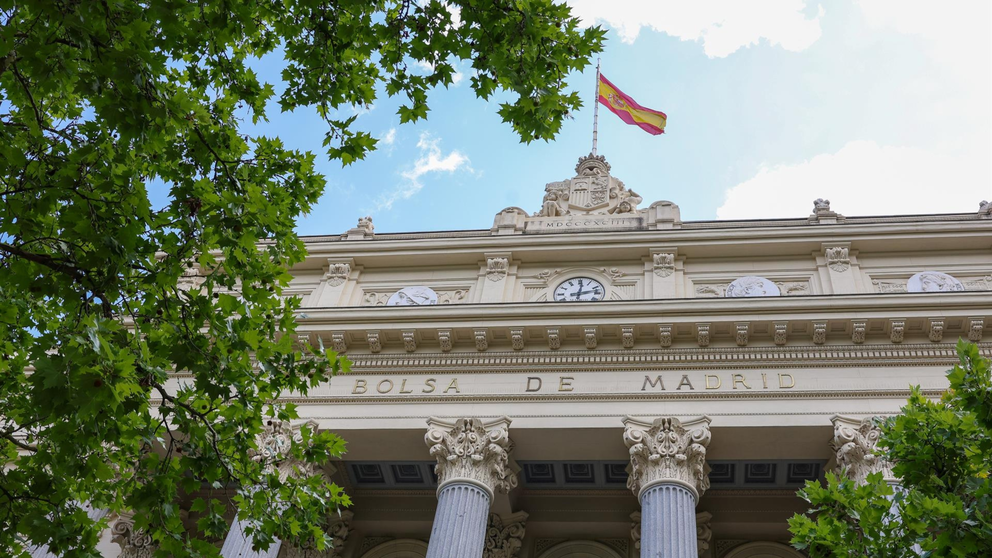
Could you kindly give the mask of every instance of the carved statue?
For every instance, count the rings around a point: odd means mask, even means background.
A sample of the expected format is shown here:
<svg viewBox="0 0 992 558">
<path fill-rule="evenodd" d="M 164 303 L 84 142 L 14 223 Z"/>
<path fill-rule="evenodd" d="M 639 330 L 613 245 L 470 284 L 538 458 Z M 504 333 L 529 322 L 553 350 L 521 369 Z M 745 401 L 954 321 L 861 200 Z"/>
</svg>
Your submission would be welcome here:
<svg viewBox="0 0 992 558">
<path fill-rule="evenodd" d="M 358 223 L 357 228 L 362 229 L 370 233 L 374 231 L 374 227 L 371 216 L 367 216 L 358 218 Z"/>
<path fill-rule="evenodd" d="M 831 211 L 830 206 L 830 200 L 819 198 L 814 201 L 814 212 L 816 213 L 827 212 Z"/>
<path fill-rule="evenodd" d="M 552 217 L 565 215 L 569 212 L 563 209 L 560 204 L 558 196 L 554 191 L 550 191 L 545 195 L 543 203 L 542 209 L 539 213 L 540 216 Z"/>
</svg>

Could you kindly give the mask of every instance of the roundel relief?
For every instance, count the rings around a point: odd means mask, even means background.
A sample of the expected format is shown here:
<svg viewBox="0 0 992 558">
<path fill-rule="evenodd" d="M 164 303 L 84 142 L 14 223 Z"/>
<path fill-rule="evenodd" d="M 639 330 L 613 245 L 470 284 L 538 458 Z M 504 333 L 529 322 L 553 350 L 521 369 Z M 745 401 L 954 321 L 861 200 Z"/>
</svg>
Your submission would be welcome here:
<svg viewBox="0 0 992 558">
<path fill-rule="evenodd" d="M 963 291 L 965 290 L 962 284 L 959 280 L 948 274 L 935 271 L 924 271 L 915 274 L 908 279 L 907 286 L 907 292 L 942 292 Z"/>
<path fill-rule="evenodd" d="M 387 301 L 386 306 L 405 306 L 428 305 L 436 305 L 438 302 L 438 294 L 432 289 L 425 286 L 412 286 L 403 288 L 391 296 Z"/>
<path fill-rule="evenodd" d="M 757 297 L 780 296 L 780 290 L 776 285 L 764 277 L 754 276 L 746 276 L 737 279 L 730 283 L 726 290 L 725 297 Z"/>
</svg>

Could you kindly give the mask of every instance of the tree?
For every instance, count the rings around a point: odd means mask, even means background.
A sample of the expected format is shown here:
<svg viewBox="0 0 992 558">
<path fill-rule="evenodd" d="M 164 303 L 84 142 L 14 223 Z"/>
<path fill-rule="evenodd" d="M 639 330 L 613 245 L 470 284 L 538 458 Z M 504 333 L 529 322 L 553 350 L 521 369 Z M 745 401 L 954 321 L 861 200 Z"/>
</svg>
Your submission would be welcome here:
<svg viewBox="0 0 992 558">
<path fill-rule="evenodd" d="M 314 170 L 315 154 L 286 149 L 279 138 L 248 134 L 246 123 L 266 120 L 268 103 L 277 99 L 282 112 L 311 106 L 326 125 L 327 156 L 349 165 L 374 149 L 376 140 L 338 110 L 371 104 L 381 93 L 406 99 L 398 112 L 402 123 L 426 118 L 428 90 L 450 84 L 456 60 L 471 61 L 473 91 L 485 100 L 501 89 L 510 93 L 499 112 L 525 142 L 554 137 L 568 113 L 581 105 L 565 78 L 602 49 L 604 31 L 580 26 L 567 7 L 549 0 L 238 0 L 77 1 L 31 2 L 0 0 L 0 501 L 0 555 L 17 555 L 30 545 L 46 545 L 57 555 L 91 556 L 104 520 L 92 521 L 85 506 L 135 514 L 135 525 L 153 538 L 164 556 L 214 555 L 227 527 L 221 488 L 240 487 L 232 504 L 251 525 L 259 548 L 277 538 L 322 548 L 330 541 L 321 529 L 329 514 L 349 503 L 341 489 L 311 475 L 276 476 L 254 442 L 266 422 L 297 418 L 293 405 L 276 403 L 281 392 L 302 393 L 348 367 L 346 359 L 322 348 L 294 342 L 296 299 L 283 296 L 288 268 L 306 255 L 293 225 L 321 196 L 325 179 Z M 301 464 L 319 464 L 342 454 L 345 445 L 336 435 L 304 429 L 291 454 Z M 273 85 L 259 81 L 251 65 L 262 55 L 282 56 L 284 90 L 276 99 Z M 176 501 L 200 493 L 189 508 L 197 528 L 184 529 Z M 164 208 L 149 202 L 150 186 L 169 192 Z"/>
<path fill-rule="evenodd" d="M 869 475 L 867 483 L 859 485 L 845 477 L 828 474 L 826 487 L 811 481 L 798 494 L 812 505 L 806 515 L 797 514 L 789 520 L 793 544 L 800 549 L 806 549 L 812 557 L 846 557 L 917 558 L 921 556 L 992 557 L 992 482 L 989 477 L 992 466 L 992 380 L 989 360 L 981 357 L 977 346 L 961 340 L 956 348 L 961 362 L 948 372 L 949 389 L 938 402 L 923 396 L 918 386 L 914 388 L 902 414 L 880 421 L 881 435 L 879 442 L 901 483 L 897 488 L 887 484 L 880 473 Z"/>
</svg>

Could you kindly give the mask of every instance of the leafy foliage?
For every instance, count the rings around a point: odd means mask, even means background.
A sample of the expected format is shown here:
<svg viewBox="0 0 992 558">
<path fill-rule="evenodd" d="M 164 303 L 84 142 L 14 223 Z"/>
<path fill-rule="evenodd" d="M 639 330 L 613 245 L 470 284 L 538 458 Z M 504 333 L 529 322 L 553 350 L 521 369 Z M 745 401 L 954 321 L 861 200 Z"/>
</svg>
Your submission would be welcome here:
<svg viewBox="0 0 992 558">
<path fill-rule="evenodd" d="M 951 557 L 992 557 L 992 482 L 989 477 L 992 466 L 992 379 L 989 360 L 982 358 L 976 345 L 960 340 L 957 349 L 961 363 L 948 372 L 950 388 L 938 402 L 923 396 L 918 386 L 913 388 L 910 399 L 901 414 L 881 422 L 882 435 L 879 444 L 885 448 L 901 486 L 894 489 L 883 480 L 881 473 L 870 475 L 866 484 L 857 487 L 851 480 L 828 474 L 826 487 L 809 481 L 799 495 L 812 504 L 808 515 L 796 515 L 789 521 L 795 547 L 808 550 L 811 557 L 842 557 L 869 556 L 887 558 L 930 556 Z"/>
<path fill-rule="evenodd" d="M 316 477 L 279 479 L 257 459 L 256 437 L 266 421 L 297 418 L 294 406 L 274 404 L 283 392 L 303 393 L 347 367 L 347 361 L 330 351 L 293 342 L 298 300 L 282 296 L 290 278 L 285 269 L 305 258 L 304 246 L 294 232 L 296 218 L 310 210 L 325 188 L 312 153 L 288 150 L 278 138 L 247 134 L 245 123 L 265 120 L 272 100 L 284 111 L 311 106 L 326 125 L 326 154 L 346 165 L 365 156 L 377 142 L 338 109 L 370 105 L 381 91 L 407 99 L 399 111 L 402 122 L 426 118 L 428 90 L 451 84 L 456 60 L 471 60 L 473 91 L 486 100 L 501 88 L 516 96 L 499 111 L 524 141 L 552 138 L 579 101 L 564 79 L 602 48 L 603 33 L 598 27 L 581 30 L 567 7 L 549 0 L 427 0 L 314 0 L 30 2 L 0 1 L 0 453 L 0 555 L 17 555 L 30 545 L 46 544 L 57 555 L 91 556 L 104 522 L 89 521 L 82 504 L 135 514 L 136 526 L 155 539 L 161 555 L 215 555 L 234 507 L 251 523 L 257 545 L 264 548 L 275 537 L 323 548 L 329 541 L 320 528 L 331 512 L 350 503 L 340 489 Z M 343 440 L 329 432 L 308 432 L 292 450 L 296 459 L 317 465 L 344 453 Z M 273 85 L 259 81 L 251 65 L 263 55 L 282 57 L 285 88 L 276 98 Z M 152 206 L 150 187 L 169 192 L 165 207 Z M 180 520 L 184 500 L 195 528 Z"/>
</svg>

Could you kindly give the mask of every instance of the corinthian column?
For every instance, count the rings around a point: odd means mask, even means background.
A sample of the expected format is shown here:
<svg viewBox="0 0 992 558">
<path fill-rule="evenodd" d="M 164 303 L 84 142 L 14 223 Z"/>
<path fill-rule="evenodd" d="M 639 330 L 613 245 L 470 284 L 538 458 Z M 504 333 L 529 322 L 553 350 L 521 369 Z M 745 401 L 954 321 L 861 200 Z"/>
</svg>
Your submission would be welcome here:
<svg viewBox="0 0 992 558">
<path fill-rule="evenodd" d="M 675 417 L 658 418 L 651 424 L 628 417 L 624 421 L 624 441 L 630 450 L 631 472 L 627 484 L 641 503 L 641 556 L 655 558 L 698 558 L 697 531 L 695 508 L 700 496 L 709 486 L 705 463 L 706 449 L 710 441 L 709 418 L 702 417 L 683 423 Z"/>
<path fill-rule="evenodd" d="M 508 463 L 512 443 L 508 435 L 509 418 L 505 417 L 486 423 L 474 418 L 464 418 L 451 422 L 431 417 L 428 421 L 429 428 L 424 440 L 437 461 L 436 471 L 439 483 L 437 508 L 428 547 L 427 558 L 482 558 L 490 507 L 496 490 L 507 492 L 518 483 Z"/>
<path fill-rule="evenodd" d="M 858 484 L 864 484 L 869 474 L 881 472 L 885 481 L 891 485 L 897 485 L 899 482 L 892 472 L 892 464 L 885 460 L 877 448 L 881 432 L 871 418 L 857 419 L 838 415 L 831 419 L 834 426 L 834 437 L 831 444 L 836 453 L 837 466 L 840 472 Z"/>
</svg>

